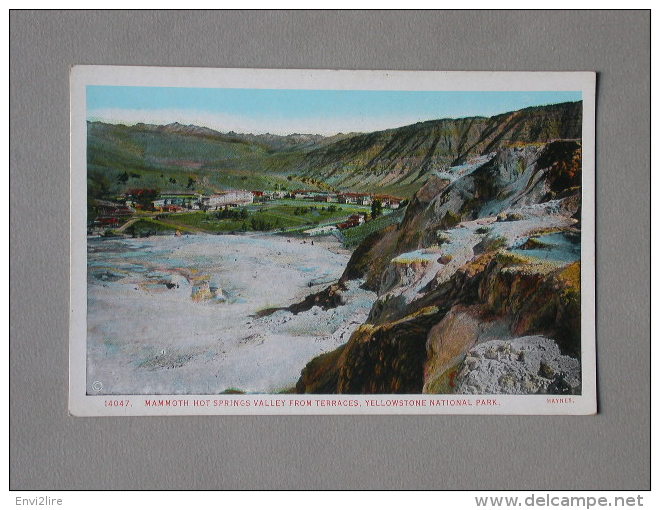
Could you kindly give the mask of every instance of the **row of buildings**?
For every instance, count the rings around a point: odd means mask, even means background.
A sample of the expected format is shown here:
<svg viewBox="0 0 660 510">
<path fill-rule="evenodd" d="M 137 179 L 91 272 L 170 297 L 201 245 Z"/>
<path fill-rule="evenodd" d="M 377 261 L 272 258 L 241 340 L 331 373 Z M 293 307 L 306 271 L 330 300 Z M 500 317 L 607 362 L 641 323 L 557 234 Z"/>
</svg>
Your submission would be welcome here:
<svg viewBox="0 0 660 510">
<path fill-rule="evenodd" d="M 214 210 L 251 204 L 254 200 L 253 192 L 241 190 L 231 190 L 214 194 L 208 196 L 197 193 L 182 192 L 157 194 L 154 190 L 139 189 L 141 190 L 131 190 L 119 198 L 118 202 L 114 202 L 96 199 L 89 202 L 93 212 L 91 224 L 94 227 L 116 227 L 122 224 L 139 209 L 149 209 L 161 212 L 176 212 L 186 210 Z"/>
<path fill-rule="evenodd" d="M 104 228 L 113 228 L 119 226 L 130 218 L 133 214 L 135 212 L 133 208 L 124 204 L 97 199 L 91 201 L 89 205 L 93 208 L 95 215 L 91 222 L 91 226 Z"/>
<path fill-rule="evenodd" d="M 336 193 L 308 190 L 282 191 L 262 191 L 228 190 L 208 195 L 191 192 L 160 193 L 154 196 L 150 204 L 154 210 L 165 212 L 173 212 L 184 209 L 200 210 L 216 210 L 221 208 L 248 205 L 256 201 L 261 202 L 285 198 L 321 202 L 370 206 L 375 200 L 379 200 L 383 207 L 393 209 L 399 208 L 403 199 L 391 195 L 379 194 L 344 192 Z M 144 208 L 145 202 L 137 197 L 135 193 L 128 192 L 122 199 L 128 207 Z"/>
<path fill-rule="evenodd" d="M 184 209 L 201 210 L 216 210 L 228 207 L 233 207 L 252 204 L 255 196 L 253 192 L 241 190 L 229 190 L 227 191 L 208 195 L 204 195 L 197 193 L 164 193 L 159 195 L 156 199 L 152 201 L 152 205 L 155 210 L 163 212 L 173 212 Z"/>
<path fill-rule="evenodd" d="M 304 190 L 296 190 L 289 193 L 288 197 L 300 200 L 310 200 L 324 202 L 334 202 L 338 203 L 364 205 L 369 206 L 376 200 L 380 201 L 383 207 L 394 209 L 399 208 L 403 199 L 390 195 L 381 194 L 359 193 L 348 192 L 342 193 L 334 193 L 318 191 Z"/>
<path fill-rule="evenodd" d="M 249 205 L 255 202 L 262 202 L 284 198 L 344 204 L 371 205 L 375 200 L 379 200 L 383 207 L 393 209 L 400 208 L 403 199 L 389 195 L 345 192 L 335 193 L 311 190 L 279 191 L 263 191 L 229 190 L 208 195 L 192 192 L 180 192 L 160 193 L 155 190 L 145 189 L 130 190 L 115 202 L 96 200 L 89 204 L 95 209 L 93 225 L 101 227 L 115 227 L 125 222 L 127 218 L 133 215 L 136 209 L 153 210 L 160 212 L 176 212 L 186 210 L 214 210 Z M 341 229 L 355 226 L 361 222 L 356 218 L 351 217 L 345 223 L 336 226 Z"/>
<path fill-rule="evenodd" d="M 253 192 L 242 190 L 231 190 L 206 196 L 198 193 L 165 193 L 156 195 L 151 202 L 153 209 L 159 212 L 175 212 L 185 210 L 214 210 L 251 204 L 256 200 L 273 199 L 267 192 Z M 121 198 L 121 202 L 114 202 L 103 200 L 94 200 L 89 203 L 94 211 L 92 227 L 110 228 L 119 226 L 124 223 L 135 213 L 136 209 L 144 209 L 148 200 L 144 198 L 145 193 L 130 192 Z M 368 205 L 367 199 L 383 199 L 383 206 L 394 208 L 399 206 L 401 200 L 385 195 L 372 195 L 356 193 L 347 193 L 335 195 L 327 195 L 319 194 L 303 196 L 299 193 L 294 192 L 285 194 L 282 198 L 311 199 L 319 202 L 323 198 L 333 197 L 340 203 L 357 203 Z M 317 235 L 323 233 L 355 227 L 365 222 L 366 218 L 364 214 L 353 214 L 344 221 L 335 225 L 328 225 L 305 231 L 310 235 Z"/>
</svg>

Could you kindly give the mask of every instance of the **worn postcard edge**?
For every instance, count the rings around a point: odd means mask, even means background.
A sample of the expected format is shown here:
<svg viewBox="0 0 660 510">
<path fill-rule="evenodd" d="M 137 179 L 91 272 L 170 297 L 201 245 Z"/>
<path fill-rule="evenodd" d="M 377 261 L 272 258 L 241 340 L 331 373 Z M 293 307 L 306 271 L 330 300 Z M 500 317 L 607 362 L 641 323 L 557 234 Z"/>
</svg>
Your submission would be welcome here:
<svg viewBox="0 0 660 510">
<path fill-rule="evenodd" d="M 72 67 L 70 74 L 70 197 L 70 250 L 69 413 L 76 416 L 251 415 L 394 415 L 405 414 L 588 415 L 597 413 L 596 378 L 595 278 L 595 72 L 385 71 L 186 68 L 85 65 Z M 302 395 L 126 395 L 98 396 L 86 394 L 86 308 L 87 286 L 86 253 L 86 102 L 85 87 L 89 85 L 159 86 L 278 89 L 375 90 L 430 90 L 491 91 L 560 90 L 581 91 L 583 104 L 582 141 L 581 333 L 582 365 L 582 395 L 571 395 L 571 403 L 552 402 L 548 395 Z M 477 400 L 497 397 L 498 406 L 477 406 Z M 342 406 L 320 406 L 319 401 L 343 401 Z M 241 401 L 261 402 L 248 407 L 233 405 Z M 144 404 L 148 403 L 169 401 L 170 405 L 153 407 Z M 363 403 L 358 407 L 346 405 L 355 402 Z M 383 404 L 365 406 L 367 401 Z M 130 405 L 113 405 L 130 401 Z"/>
</svg>

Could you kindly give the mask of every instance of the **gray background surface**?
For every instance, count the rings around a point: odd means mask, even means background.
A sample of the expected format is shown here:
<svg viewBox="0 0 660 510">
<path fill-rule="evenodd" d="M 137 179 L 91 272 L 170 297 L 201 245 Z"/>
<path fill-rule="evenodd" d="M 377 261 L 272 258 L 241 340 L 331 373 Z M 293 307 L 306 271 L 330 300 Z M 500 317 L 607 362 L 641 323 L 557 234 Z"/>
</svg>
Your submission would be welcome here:
<svg viewBox="0 0 660 510">
<path fill-rule="evenodd" d="M 12 489 L 153 489 L 234 488 L 641 489 L 650 488 L 650 345 L 649 290 L 650 250 L 649 143 L 650 127 L 650 14 L 646 12 L 412 12 L 11 12 L 10 127 L 11 288 L 10 292 L 10 485 Z M 400 416 L 396 417 L 264 417 L 74 418 L 67 415 L 69 166 L 68 73 L 72 64 L 113 64 L 183 66 L 432 70 L 598 70 L 597 131 L 597 337 L 600 413 L 593 417 Z"/>
</svg>

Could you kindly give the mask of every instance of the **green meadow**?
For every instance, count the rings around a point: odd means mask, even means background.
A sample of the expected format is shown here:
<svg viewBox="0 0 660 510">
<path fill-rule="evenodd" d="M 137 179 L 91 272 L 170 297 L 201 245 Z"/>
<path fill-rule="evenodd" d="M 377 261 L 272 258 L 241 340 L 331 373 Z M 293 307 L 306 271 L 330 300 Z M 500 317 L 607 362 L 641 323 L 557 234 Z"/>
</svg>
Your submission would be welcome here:
<svg viewBox="0 0 660 510">
<path fill-rule="evenodd" d="M 214 233 L 264 231 L 275 231 L 291 233 L 298 233 L 318 225 L 330 225 L 341 222 L 356 213 L 369 214 L 369 207 L 356 205 L 311 203 L 293 200 L 280 200 L 261 204 L 255 204 L 241 208 L 216 211 L 194 211 L 175 213 L 162 213 L 151 216 L 145 215 L 124 230 L 126 234 L 137 236 L 151 234 L 174 233 L 177 229 L 183 233 Z M 354 246 L 371 233 L 393 223 L 398 223 L 402 216 L 402 211 L 395 211 L 366 222 L 365 224 L 342 231 L 346 246 Z"/>
<path fill-rule="evenodd" d="M 216 233 L 232 231 L 265 231 L 278 230 L 287 231 L 292 229 L 296 230 L 301 227 L 310 228 L 316 225 L 339 222 L 352 214 L 366 212 L 364 207 L 332 204 L 315 204 L 311 205 L 302 201 L 292 201 L 288 203 L 281 203 L 277 201 L 232 210 L 232 213 L 241 214 L 241 209 L 245 212 L 240 217 L 222 217 L 224 211 L 198 211 L 157 215 L 170 225 L 179 225 L 211 233 Z"/>
</svg>

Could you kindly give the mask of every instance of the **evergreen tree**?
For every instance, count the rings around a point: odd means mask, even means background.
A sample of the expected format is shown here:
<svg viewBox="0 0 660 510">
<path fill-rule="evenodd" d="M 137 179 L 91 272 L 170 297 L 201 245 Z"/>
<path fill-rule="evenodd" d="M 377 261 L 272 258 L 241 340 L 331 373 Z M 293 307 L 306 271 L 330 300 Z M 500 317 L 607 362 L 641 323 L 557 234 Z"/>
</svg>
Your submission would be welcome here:
<svg viewBox="0 0 660 510">
<path fill-rule="evenodd" d="M 382 215 L 382 204 L 380 200 L 375 200 L 372 202 L 371 209 L 371 215 L 372 219 L 374 219 L 381 215 Z"/>
</svg>

